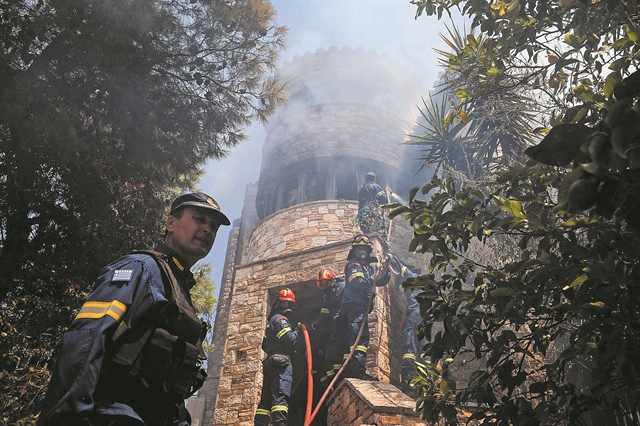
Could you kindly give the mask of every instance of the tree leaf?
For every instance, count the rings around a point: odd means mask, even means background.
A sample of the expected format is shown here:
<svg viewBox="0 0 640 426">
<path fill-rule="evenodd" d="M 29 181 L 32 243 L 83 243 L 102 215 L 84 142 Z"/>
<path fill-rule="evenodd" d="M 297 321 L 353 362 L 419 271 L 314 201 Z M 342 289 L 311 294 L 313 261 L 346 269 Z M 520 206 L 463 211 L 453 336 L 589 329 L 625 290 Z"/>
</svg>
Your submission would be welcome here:
<svg viewBox="0 0 640 426">
<path fill-rule="evenodd" d="M 535 160 L 545 164 L 556 166 L 564 166 L 574 159 L 581 145 L 590 135 L 594 133 L 594 130 L 584 125 L 572 123 L 562 123 L 552 129 L 538 145 L 526 149 L 524 153 Z"/>
<path fill-rule="evenodd" d="M 583 283 L 588 280 L 588 276 L 587 274 L 583 274 L 579 276 L 572 282 L 572 283 L 564 287 L 563 290 L 565 291 L 575 287 Z"/>
</svg>

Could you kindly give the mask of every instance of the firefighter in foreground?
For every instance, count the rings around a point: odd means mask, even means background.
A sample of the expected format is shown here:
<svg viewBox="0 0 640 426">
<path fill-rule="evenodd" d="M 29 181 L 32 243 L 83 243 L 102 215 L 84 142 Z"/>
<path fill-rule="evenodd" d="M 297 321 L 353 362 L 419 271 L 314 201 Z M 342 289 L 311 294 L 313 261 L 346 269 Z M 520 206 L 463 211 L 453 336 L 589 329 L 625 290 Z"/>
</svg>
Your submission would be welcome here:
<svg viewBox="0 0 640 426">
<path fill-rule="evenodd" d="M 339 320 L 346 329 L 346 345 L 349 352 L 352 350 L 361 327 L 364 322 L 364 329 L 353 356 L 344 371 L 344 377 L 351 377 L 370 380 L 376 380 L 366 373 L 366 355 L 369 343 L 368 310 L 369 299 L 373 286 L 385 286 L 391 278 L 388 268 L 389 257 L 385 259 L 382 265 L 374 266 L 378 261 L 372 254 L 373 247 L 367 235 L 360 234 L 354 238 L 345 269 L 346 286 L 339 314 Z M 343 356 L 346 359 L 348 353 Z"/>
<path fill-rule="evenodd" d="M 262 394 L 254 418 L 254 426 L 267 426 L 271 420 L 272 426 L 286 426 L 292 387 L 293 370 L 291 360 L 298 337 L 298 329 L 292 330 L 287 317 L 296 306 L 295 295 L 290 289 L 279 290 L 278 296 L 269 315 L 262 347 L 267 356 L 263 361 L 263 377 Z"/>
<path fill-rule="evenodd" d="M 368 172 L 365 176 L 365 182 L 358 193 L 358 219 L 361 230 L 363 234 L 378 233 L 384 238 L 386 238 L 387 228 L 387 222 L 381 209 L 380 206 L 387 204 L 388 200 L 386 192 L 377 183 L 377 179 L 374 172 Z M 390 194 L 390 188 L 387 188 Z"/>
<path fill-rule="evenodd" d="M 344 279 L 338 279 L 332 270 L 328 269 L 323 269 L 319 274 L 317 282 L 317 286 L 323 293 L 323 306 L 321 310 L 320 318 L 311 325 L 312 329 L 317 330 L 323 328 L 329 327 L 329 335 L 325 351 L 324 366 L 325 374 L 320 380 L 324 385 L 328 385 L 342 365 L 343 355 L 345 351 L 344 345 L 345 339 L 345 329 L 339 327 L 337 318 L 342 302 L 345 286 Z"/>
<path fill-rule="evenodd" d="M 114 261 L 102 270 L 95 291 L 89 296 L 63 338 L 39 421 L 43 425 L 130 426 L 141 425 L 166 426 L 188 426 L 191 422 L 183 401 L 201 386 L 206 376 L 200 365 L 205 356 L 202 343 L 206 329 L 196 315 L 188 290 L 196 283 L 189 269 L 210 252 L 219 226 L 231 224 L 215 201 L 204 193 L 190 193 L 178 197 L 173 203 L 167 220 L 164 242 L 157 245 L 154 251 L 134 252 Z"/>
</svg>

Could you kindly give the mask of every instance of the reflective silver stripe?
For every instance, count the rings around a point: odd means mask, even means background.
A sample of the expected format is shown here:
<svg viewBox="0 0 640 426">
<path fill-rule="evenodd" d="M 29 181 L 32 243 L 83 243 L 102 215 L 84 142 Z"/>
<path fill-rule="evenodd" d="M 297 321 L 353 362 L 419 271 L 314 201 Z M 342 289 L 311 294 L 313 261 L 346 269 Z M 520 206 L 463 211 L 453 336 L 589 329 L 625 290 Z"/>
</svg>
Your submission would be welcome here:
<svg viewBox="0 0 640 426">
<path fill-rule="evenodd" d="M 116 300 L 109 302 L 105 302 L 89 301 L 85 302 L 77 316 L 76 319 L 96 319 L 101 318 L 107 315 L 111 317 L 118 322 L 127 310 L 126 305 Z"/>
<path fill-rule="evenodd" d="M 278 333 L 277 333 L 276 337 L 279 338 L 280 338 L 288 332 L 292 331 L 290 327 L 285 327 Z"/>
<path fill-rule="evenodd" d="M 356 272 L 349 276 L 348 281 L 351 282 L 354 278 L 359 277 L 365 278 L 364 277 L 364 273 L 362 272 Z"/>
</svg>

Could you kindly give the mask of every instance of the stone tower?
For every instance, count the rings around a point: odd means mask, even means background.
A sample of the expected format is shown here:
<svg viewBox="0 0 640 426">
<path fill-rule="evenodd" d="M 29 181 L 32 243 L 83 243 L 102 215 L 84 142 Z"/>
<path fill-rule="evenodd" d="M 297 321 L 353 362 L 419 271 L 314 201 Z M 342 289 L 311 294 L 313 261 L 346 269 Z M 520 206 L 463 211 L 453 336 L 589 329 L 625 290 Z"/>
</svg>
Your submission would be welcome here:
<svg viewBox="0 0 640 426">
<path fill-rule="evenodd" d="M 235 220 L 229 239 L 214 330 L 215 348 L 208 361 L 209 378 L 198 395 L 206 398 L 205 425 L 251 425 L 259 397 L 262 378 L 261 359 L 265 356 L 260 349 L 268 312 L 275 293 L 286 286 L 296 294 L 298 308 L 289 322 L 311 324 L 319 315 L 322 297 L 315 285 L 318 270 L 328 266 L 342 276 L 353 236 L 359 232 L 356 219 L 358 191 L 368 171 L 375 171 L 381 186 L 389 185 L 397 194 L 407 194 L 410 187 L 423 183 L 410 181 L 417 167 L 409 161 L 413 155 L 403 143 L 411 132 L 423 90 L 418 78 L 386 56 L 358 49 L 332 47 L 307 53 L 285 64 L 278 77 L 286 84 L 289 101 L 268 121 L 259 182 L 248 186 L 241 220 Z M 398 383 L 401 358 L 400 324 L 405 303 L 402 291 L 393 285 L 379 288 L 369 320 L 371 338 L 367 361 L 367 372 L 390 386 Z M 399 257 L 419 266 L 421 260 L 405 252 L 412 235 L 406 223 L 396 218 L 391 225 L 390 246 Z M 295 400 L 290 409 L 290 425 L 296 424 L 297 407 Z M 374 238 L 374 250 L 381 254 L 381 240 Z M 334 424 L 351 424 L 343 419 Z"/>
</svg>

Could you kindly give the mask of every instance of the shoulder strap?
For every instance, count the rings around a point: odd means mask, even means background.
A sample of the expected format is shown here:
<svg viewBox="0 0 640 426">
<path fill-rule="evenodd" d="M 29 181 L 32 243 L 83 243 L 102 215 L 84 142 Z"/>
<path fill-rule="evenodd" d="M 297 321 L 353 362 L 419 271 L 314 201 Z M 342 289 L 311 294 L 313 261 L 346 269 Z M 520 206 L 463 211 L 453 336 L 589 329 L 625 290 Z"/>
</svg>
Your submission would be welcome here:
<svg viewBox="0 0 640 426">
<path fill-rule="evenodd" d="M 188 290 L 182 288 L 178 282 L 169 264 L 169 260 L 166 254 L 153 250 L 136 251 L 139 253 L 147 254 L 155 259 L 162 272 L 164 282 L 164 278 L 169 282 L 171 289 L 171 296 L 167 295 L 167 299 L 174 303 L 194 321 L 201 322 L 193 306 Z M 205 356 L 200 343 L 197 346 L 201 352 L 201 356 Z M 205 337 L 201 336 L 200 341 Z"/>
</svg>

